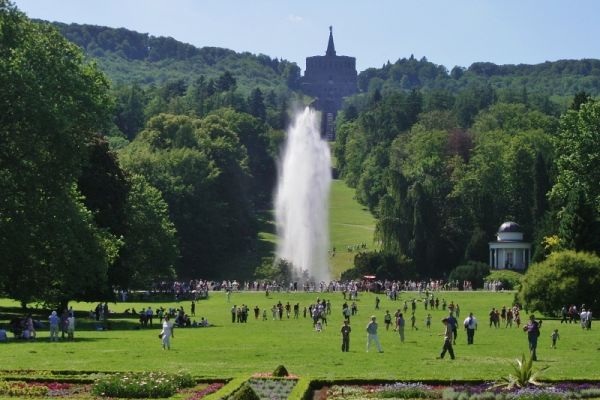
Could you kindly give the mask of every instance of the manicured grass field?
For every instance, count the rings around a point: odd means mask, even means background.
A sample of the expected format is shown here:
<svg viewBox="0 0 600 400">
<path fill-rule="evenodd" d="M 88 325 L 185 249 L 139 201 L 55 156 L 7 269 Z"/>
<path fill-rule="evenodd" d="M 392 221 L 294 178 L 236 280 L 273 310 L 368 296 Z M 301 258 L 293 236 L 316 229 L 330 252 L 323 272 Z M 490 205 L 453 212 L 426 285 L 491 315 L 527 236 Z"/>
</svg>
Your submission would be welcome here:
<svg viewBox="0 0 600 400">
<path fill-rule="evenodd" d="M 373 235 L 375 228 L 375 220 L 371 213 L 354 199 L 355 190 L 349 187 L 341 180 L 334 180 L 332 183 L 330 206 L 330 248 L 336 247 L 336 255 L 330 258 L 330 265 L 333 277 L 339 277 L 342 272 L 353 266 L 354 257 L 358 251 L 354 250 L 349 252 L 346 246 L 351 246 L 358 245 L 363 243 L 367 246 L 367 250 L 372 250 L 375 246 L 373 239 Z"/>
<path fill-rule="evenodd" d="M 0 345 L 1 369 L 82 370 L 121 370 L 125 371 L 148 370 L 176 371 L 184 369 L 198 376 L 224 378 L 260 372 L 270 372 L 281 363 L 293 374 L 325 378 L 357 378 L 411 380 L 494 380 L 511 373 L 510 362 L 528 352 L 526 335 L 521 329 L 489 328 L 486 317 L 491 307 L 510 306 L 514 293 L 460 292 L 440 292 L 438 297 L 461 304 L 460 326 L 469 311 L 473 311 L 480 322 L 473 346 L 467 346 L 464 330 L 460 329 L 455 349 L 457 360 L 436 360 L 442 345 L 441 333 L 443 329 L 440 319 L 448 313 L 434 309 L 432 330 L 425 329 L 424 322 L 426 314 L 422 302 L 418 303 L 416 315 L 418 330 L 412 331 L 408 322 L 405 343 L 400 343 L 397 332 L 386 331 L 383 325 L 383 315 L 387 308 L 393 313 L 405 301 L 420 296 L 415 293 L 402 293 L 400 301 L 392 302 L 381 295 L 381 310 L 374 310 L 375 294 L 361 294 L 358 303 L 358 315 L 351 318 L 352 333 L 349 353 L 340 352 L 341 307 L 343 302 L 342 293 L 273 293 L 268 299 L 263 292 L 253 293 L 234 293 L 229 304 L 224 293 L 211 293 L 209 299 L 198 302 L 196 318 L 206 317 L 215 327 L 176 329 L 171 351 L 162 351 L 157 335 L 160 329 L 156 323 L 154 329 L 137 329 L 137 319 L 118 316 L 111 318 L 114 329 L 109 331 L 95 331 L 93 322 L 82 317 L 77 320 L 76 342 L 47 342 L 48 331 L 40 331 L 36 342 L 13 341 Z M 545 379 L 600 379 L 600 335 L 595 324 L 591 331 L 584 331 L 577 325 L 561 325 L 558 321 L 545 320 L 539 342 L 537 367 L 551 367 L 541 375 Z M 269 310 L 278 300 L 300 303 L 301 314 L 299 319 L 272 320 L 270 311 L 267 321 L 255 320 L 252 311 L 247 324 L 231 323 L 230 308 L 236 303 Z M 330 299 L 333 310 L 328 326 L 320 333 L 314 332 L 310 318 L 302 318 L 302 309 L 318 298 Z M 385 353 L 365 352 L 366 335 L 365 327 L 371 314 L 377 315 L 380 324 L 379 335 Z M 189 313 L 190 301 L 178 303 L 128 303 L 108 304 L 113 311 L 122 312 L 127 308 L 183 306 Z M 15 312 L 16 302 L 1 300 L 0 305 L 0 323 L 5 324 L 8 311 Z M 550 334 L 555 327 L 559 327 L 560 337 L 557 349 L 550 349 Z M 93 304 L 73 303 L 75 310 L 89 311 Z M 39 315 L 46 319 L 49 312 L 40 310 Z"/>
</svg>

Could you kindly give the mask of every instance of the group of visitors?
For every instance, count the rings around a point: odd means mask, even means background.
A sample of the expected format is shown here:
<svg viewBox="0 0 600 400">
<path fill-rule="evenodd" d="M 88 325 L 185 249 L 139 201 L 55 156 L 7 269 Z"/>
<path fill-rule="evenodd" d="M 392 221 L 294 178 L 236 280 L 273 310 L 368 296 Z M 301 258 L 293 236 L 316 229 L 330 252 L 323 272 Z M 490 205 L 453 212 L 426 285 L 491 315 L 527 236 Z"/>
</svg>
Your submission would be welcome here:
<svg viewBox="0 0 600 400">
<path fill-rule="evenodd" d="M 483 290 L 490 291 L 500 291 L 504 289 L 503 284 L 501 281 L 496 280 L 494 281 L 485 281 L 483 286 Z"/>
<path fill-rule="evenodd" d="M 517 328 L 519 328 L 521 323 L 521 315 L 520 317 L 521 310 L 519 305 L 517 303 L 508 309 L 505 305 L 500 309 L 493 307 L 489 313 L 489 325 L 490 327 L 494 326 L 496 328 L 503 326 L 506 328 L 513 327 L 513 321 Z"/>
<path fill-rule="evenodd" d="M 581 307 L 581 312 L 579 312 L 576 305 L 567 306 L 563 306 L 561 310 L 561 323 L 573 323 L 579 320 L 582 329 L 591 329 L 592 317 L 593 317 L 592 310 L 588 308 L 588 310 L 584 303 Z"/>
<path fill-rule="evenodd" d="M 168 316 L 170 321 L 177 327 L 183 328 L 188 327 L 205 327 L 210 325 L 207 319 L 202 316 L 200 321 L 192 320 L 190 316 L 195 316 L 196 303 L 192 299 L 190 314 L 186 313 L 183 306 L 179 306 L 178 308 L 168 307 L 170 308 L 159 307 L 154 311 L 151 306 L 141 309 L 138 313 L 135 308 L 129 309 L 129 308 L 124 311 L 124 315 L 135 315 L 139 316 L 139 328 L 152 328 L 154 324 L 154 320 L 158 319 L 158 324 L 162 326 L 164 320 Z"/>
<path fill-rule="evenodd" d="M 75 317 L 72 308 L 64 309 L 60 316 L 56 311 L 52 311 L 48 318 L 48 325 L 50 333 L 50 341 L 59 341 L 59 334 L 62 340 L 74 340 L 75 324 Z M 36 340 L 38 336 L 38 331 L 46 328 L 46 326 L 42 321 L 34 319 L 30 312 L 26 316 L 22 317 L 17 316 L 11 319 L 9 323 L 9 330 L 12 332 L 15 339 L 26 340 Z M 0 337 L 0 341 L 8 341 L 7 331 L 3 328 Z"/>
<path fill-rule="evenodd" d="M 50 341 L 54 341 L 54 342 L 59 340 L 58 335 L 60 330 L 62 336 L 60 338 L 64 340 L 66 335 L 67 340 L 74 341 L 75 321 L 75 317 L 72 308 L 68 309 L 70 310 L 64 309 L 60 317 L 58 315 L 56 311 L 52 311 L 48 318 L 50 331 Z"/>
</svg>

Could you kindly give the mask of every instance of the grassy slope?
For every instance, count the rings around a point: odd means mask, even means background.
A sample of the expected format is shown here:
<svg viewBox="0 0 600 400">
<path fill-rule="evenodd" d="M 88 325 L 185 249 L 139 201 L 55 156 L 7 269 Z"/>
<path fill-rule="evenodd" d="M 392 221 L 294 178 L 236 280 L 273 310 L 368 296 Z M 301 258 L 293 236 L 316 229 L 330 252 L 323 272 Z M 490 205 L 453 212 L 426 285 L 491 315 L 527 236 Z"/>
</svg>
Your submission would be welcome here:
<svg viewBox="0 0 600 400">
<path fill-rule="evenodd" d="M 271 371 L 279 364 L 284 364 L 292 373 L 327 378 L 437 379 L 497 379 L 510 373 L 509 363 L 527 351 L 526 334 L 519 329 L 496 329 L 487 327 L 486 316 L 492 306 L 511 305 L 513 293 L 469 293 L 447 292 L 438 296 L 460 303 L 463 318 L 472 310 L 479 319 L 480 325 L 475 337 L 475 345 L 467 347 L 464 330 L 459 330 L 456 360 L 436 360 L 442 344 L 440 319 L 446 314 L 440 310 L 433 312 L 433 327 L 430 332 L 424 328 L 423 320 L 426 314 L 421 302 L 417 309 L 418 331 L 406 330 L 406 343 L 400 343 L 397 334 L 380 326 L 380 337 L 385 353 L 365 353 L 365 326 L 370 315 L 376 313 L 381 324 L 385 309 L 395 310 L 416 294 L 403 293 L 400 301 L 395 302 L 382 298 L 382 310 L 374 311 L 374 294 L 363 295 L 358 302 L 359 314 L 352 319 L 351 352 L 345 354 L 340 351 L 340 336 L 342 295 L 338 293 L 320 296 L 331 300 L 333 308 L 328 327 L 321 333 L 314 332 L 309 319 L 273 321 L 270 315 L 267 321 L 256 320 L 251 316 L 248 324 L 231 324 L 229 311 L 233 303 L 269 308 L 278 301 L 300 302 L 301 307 L 307 306 L 320 294 L 273 294 L 269 299 L 262 293 L 234 293 L 229 304 L 222 293 L 212 293 L 210 299 L 199 303 L 196 315 L 206 317 L 217 327 L 176 330 L 171 352 L 161 351 L 157 334 L 160 328 L 137 330 L 135 318 L 112 323 L 121 329 L 102 332 L 91 330 L 91 323 L 78 318 L 77 342 L 48 343 L 46 330 L 39 332 L 39 340 L 33 343 L 15 342 L 0 345 L 3 369 L 24 368 L 33 369 L 86 370 L 152 370 L 175 371 L 186 369 L 199 376 L 228 377 L 237 375 Z M 543 379 L 600 379 L 600 359 L 599 354 L 600 330 L 583 331 L 578 325 L 563 325 L 549 320 L 544 322 L 539 342 L 537 367 L 550 366 L 543 374 Z M 557 349 L 550 349 L 550 332 L 555 327 L 559 327 L 561 336 Z M 132 306 L 139 310 L 146 304 L 111 304 L 112 310 L 121 311 Z M 90 310 L 91 304 L 74 304 L 75 309 Z M 17 306 L 15 302 L 0 300 L 0 306 Z M 189 302 L 183 302 L 184 309 L 189 310 Z M 6 315 L 5 309 L 0 308 L 0 314 Z M 166 307 L 176 304 L 161 303 Z"/>
<path fill-rule="evenodd" d="M 348 252 L 347 247 L 365 242 L 368 250 L 374 248 L 373 235 L 375 227 L 375 220 L 368 210 L 359 204 L 354 198 L 354 189 L 350 188 L 341 180 L 332 180 L 329 223 L 330 235 L 330 248 L 336 247 L 336 253 L 334 257 L 330 257 L 330 265 L 333 276 L 337 278 L 344 271 L 352 266 L 356 251 Z M 261 231 L 259 235 L 259 251 L 265 256 L 271 254 L 275 249 L 276 237 L 274 224 L 269 215 L 266 213 L 261 215 Z"/>
<path fill-rule="evenodd" d="M 334 180 L 332 186 L 330 208 L 330 222 L 331 248 L 336 247 L 336 253 L 334 257 L 330 258 L 330 263 L 333 276 L 338 277 L 344 271 L 352 266 L 356 251 L 348 252 L 346 247 L 365 243 L 368 249 L 373 249 L 374 245 L 373 239 L 373 235 L 375 227 L 375 220 L 368 210 L 358 203 L 354 198 L 354 189 L 350 188 L 341 180 Z"/>
</svg>

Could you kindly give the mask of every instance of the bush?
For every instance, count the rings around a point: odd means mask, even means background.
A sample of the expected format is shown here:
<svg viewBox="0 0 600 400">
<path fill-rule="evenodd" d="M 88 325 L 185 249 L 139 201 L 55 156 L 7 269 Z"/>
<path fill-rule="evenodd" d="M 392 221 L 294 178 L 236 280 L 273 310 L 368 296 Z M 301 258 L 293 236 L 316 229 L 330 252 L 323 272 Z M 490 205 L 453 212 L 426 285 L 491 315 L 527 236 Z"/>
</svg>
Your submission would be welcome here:
<svg viewBox="0 0 600 400">
<path fill-rule="evenodd" d="M 473 289 L 478 289 L 483 287 L 484 278 L 490 273 L 490 269 L 488 265 L 484 263 L 472 261 L 468 261 L 467 264 L 458 266 L 450 272 L 448 279 L 450 281 L 458 281 L 461 289 L 464 281 L 471 281 Z"/>
<path fill-rule="evenodd" d="M 142 373 L 119 373 L 107 375 L 97 380 L 92 389 L 93 395 L 108 397 L 133 398 L 166 398 L 175 394 L 178 389 L 186 387 L 191 387 L 195 385 L 194 381 L 188 373 L 182 372 L 175 374 L 170 374 L 158 372 L 146 372 Z"/>
<path fill-rule="evenodd" d="M 500 281 L 503 289 L 508 290 L 519 289 L 523 278 L 523 274 L 519 272 L 510 270 L 493 270 L 484 278 L 485 282 L 489 282 Z"/>
<path fill-rule="evenodd" d="M 600 283 L 600 257 L 590 253 L 570 251 L 553 252 L 544 262 L 532 265 L 524 276 L 518 298 L 528 309 L 540 311 L 546 314 L 555 314 L 563 305 L 578 304 L 585 304 L 587 308 L 595 310 L 600 309 L 600 298 L 597 294 Z"/>
<path fill-rule="evenodd" d="M 274 377 L 287 377 L 289 374 L 287 370 L 283 365 L 279 365 L 274 371 L 273 374 Z"/>
<path fill-rule="evenodd" d="M 414 262 L 406 256 L 382 251 L 375 251 L 373 252 L 360 252 L 355 255 L 354 260 L 354 267 L 343 272 L 341 276 L 341 280 L 348 280 L 361 279 L 365 275 L 376 275 L 378 279 L 401 280 L 413 279 L 417 276 Z"/>
<path fill-rule="evenodd" d="M 255 392 L 249 384 L 245 384 L 240 387 L 240 389 L 233 394 L 230 399 L 235 400 L 260 400 L 260 398 Z"/>
</svg>

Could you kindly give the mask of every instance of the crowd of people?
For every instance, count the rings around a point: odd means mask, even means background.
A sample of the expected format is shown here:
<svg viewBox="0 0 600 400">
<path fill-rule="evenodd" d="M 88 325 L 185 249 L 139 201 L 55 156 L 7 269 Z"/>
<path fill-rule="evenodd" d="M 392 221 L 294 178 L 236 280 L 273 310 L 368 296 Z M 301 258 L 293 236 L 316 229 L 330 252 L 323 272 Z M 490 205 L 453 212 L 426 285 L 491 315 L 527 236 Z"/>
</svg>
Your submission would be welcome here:
<svg viewBox="0 0 600 400">
<path fill-rule="evenodd" d="M 126 309 L 124 313 L 126 315 L 130 314 L 139 316 L 139 323 L 140 328 L 152 328 L 154 325 L 154 319 L 158 320 L 158 325 L 163 325 L 164 320 L 169 319 L 174 327 L 171 328 L 187 328 L 206 327 L 210 326 L 208 319 L 201 317 L 199 321 L 191 318 L 195 316 L 196 304 L 195 300 L 191 300 L 190 313 L 186 313 L 183 306 L 179 306 L 178 308 L 171 307 L 167 308 L 161 306 L 153 310 L 151 306 L 143 308 L 138 312 L 134 309 Z"/>
<path fill-rule="evenodd" d="M 321 287 L 324 297 L 342 294 L 341 313 L 343 324 L 340 330 L 343 352 L 349 352 L 352 328 L 351 319 L 357 318 L 359 297 L 362 292 L 376 290 L 374 310 L 380 310 L 382 302 L 380 296 L 384 296 L 390 301 L 397 301 L 402 291 L 405 297 L 399 301 L 395 312 L 385 311 L 383 318 L 385 331 L 397 332 L 400 342 L 405 343 L 406 330 L 417 331 L 422 325 L 428 331 L 432 329 L 433 315 L 441 311 L 446 315 L 442 320 L 443 332 L 439 335 L 444 338 L 439 358 L 443 359 L 448 354 L 453 360 L 456 356 L 454 349 L 459 331 L 464 328 L 467 346 L 474 344 L 479 322 L 473 313 L 469 312 L 465 319 L 461 320 L 461 306 L 449 298 L 453 295 L 439 290 L 462 287 L 469 290 L 471 282 L 446 282 L 437 280 L 421 281 L 376 281 L 367 279 L 343 282 L 333 281 Z M 313 330 L 320 333 L 325 330 L 333 310 L 331 301 L 320 296 L 313 303 L 303 306 L 298 302 L 294 303 L 278 301 L 272 307 L 261 308 L 257 305 L 252 308 L 245 304 L 234 304 L 230 310 L 232 323 L 247 323 L 252 312 L 255 320 L 307 319 L 311 321 Z M 196 301 L 192 298 L 188 314 L 182 306 L 168 308 L 147 306 L 138 311 L 134 308 L 127 308 L 123 314 L 138 316 L 140 328 L 153 328 L 156 322 L 162 329 L 159 335 L 164 350 L 170 349 L 175 328 L 206 327 L 212 325 L 203 316 L 198 323 L 194 318 L 196 314 Z M 74 340 L 75 326 L 75 316 L 72 307 L 61 312 L 52 311 L 46 321 L 35 320 L 30 314 L 10 320 L 10 330 L 16 339 L 35 340 L 40 330 L 49 329 L 49 341 Z M 522 311 L 519 303 L 511 306 L 492 307 L 488 315 L 490 329 L 522 329 L 527 337 L 531 356 L 535 361 L 538 340 L 543 323 L 532 315 L 525 317 L 522 325 Z M 276 282 L 244 282 L 232 281 L 212 282 L 194 279 L 186 284 L 179 282 L 159 286 L 159 290 L 164 290 L 177 296 L 196 290 L 217 290 L 225 292 L 229 302 L 233 293 L 243 290 L 254 291 L 265 290 L 267 297 L 274 286 L 281 286 Z M 560 311 L 560 324 L 580 324 L 582 329 L 591 330 L 593 313 L 587 306 L 565 305 Z M 372 314 L 366 326 L 367 339 L 366 350 L 371 350 L 373 343 L 379 353 L 384 351 L 379 340 L 377 317 Z M 92 321 L 106 321 L 111 313 L 107 303 L 100 303 L 88 314 Z M 550 333 L 551 348 L 556 348 L 560 335 L 557 328 Z M 0 342 L 8 340 L 7 331 L 0 328 Z M 296 285 L 288 285 L 289 291 L 298 291 Z M 499 290 L 492 282 L 487 290 Z M 360 307 L 371 308 L 364 304 Z"/>
<path fill-rule="evenodd" d="M 591 325 L 593 316 L 592 312 L 589 308 L 586 310 L 585 304 L 581 306 L 581 311 L 579 311 L 576 305 L 567 306 L 563 306 L 561 310 L 561 323 L 577 323 L 578 320 L 583 329 L 591 329 Z"/>
<path fill-rule="evenodd" d="M 34 319 L 30 312 L 24 316 L 16 316 L 11 319 L 8 327 L 14 338 L 20 340 L 37 340 L 39 331 L 48 329 L 50 333 L 50 341 L 67 340 L 71 341 L 74 340 L 75 328 L 75 316 L 72 308 L 66 309 L 66 307 L 60 315 L 56 311 L 52 311 L 48 317 L 47 323 L 38 319 Z M 8 340 L 8 332 L 4 329 L 0 328 L 0 342 Z"/>
<path fill-rule="evenodd" d="M 418 281 L 412 280 L 376 280 L 366 278 L 346 281 L 335 280 L 316 282 L 308 281 L 300 284 L 296 281 L 287 282 L 272 280 L 265 280 L 243 281 L 234 280 L 212 281 L 200 279 L 195 279 L 188 281 L 175 281 L 171 282 L 163 281 L 153 284 L 150 290 L 146 291 L 149 295 L 156 294 L 172 294 L 176 300 L 198 299 L 208 296 L 210 292 L 235 292 L 239 291 L 292 292 L 300 291 L 309 292 L 344 292 L 348 293 L 385 291 L 390 292 L 411 291 L 425 292 L 440 291 L 473 290 L 472 282 L 466 281 L 422 280 Z M 119 291 L 118 296 L 123 301 L 127 301 L 129 292 Z M 487 289 L 491 291 L 500 289 Z"/>
</svg>

